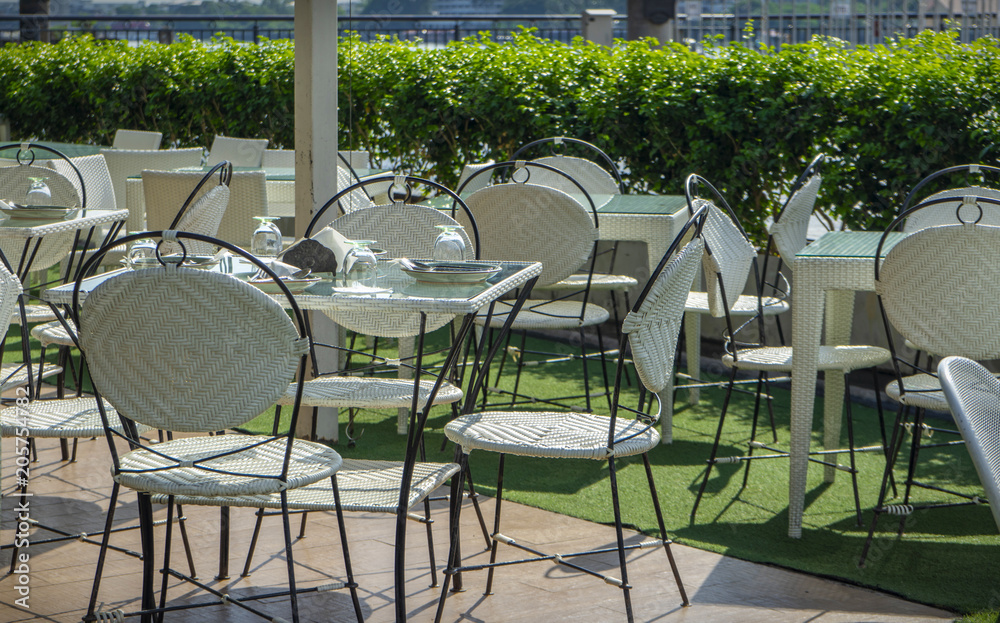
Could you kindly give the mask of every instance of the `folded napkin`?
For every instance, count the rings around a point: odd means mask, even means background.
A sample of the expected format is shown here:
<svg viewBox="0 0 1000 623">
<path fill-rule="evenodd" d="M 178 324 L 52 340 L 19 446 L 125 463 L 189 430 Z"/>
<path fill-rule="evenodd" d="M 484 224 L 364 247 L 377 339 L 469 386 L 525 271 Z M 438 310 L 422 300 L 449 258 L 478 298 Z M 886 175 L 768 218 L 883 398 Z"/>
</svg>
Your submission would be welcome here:
<svg viewBox="0 0 1000 623">
<path fill-rule="evenodd" d="M 325 272 L 336 273 L 339 267 L 344 265 L 344 259 L 351 246 L 348 239 L 331 227 L 327 226 L 309 238 L 305 238 L 295 242 L 285 250 L 281 256 L 283 261 L 299 268 L 307 268 L 314 272 Z"/>
</svg>

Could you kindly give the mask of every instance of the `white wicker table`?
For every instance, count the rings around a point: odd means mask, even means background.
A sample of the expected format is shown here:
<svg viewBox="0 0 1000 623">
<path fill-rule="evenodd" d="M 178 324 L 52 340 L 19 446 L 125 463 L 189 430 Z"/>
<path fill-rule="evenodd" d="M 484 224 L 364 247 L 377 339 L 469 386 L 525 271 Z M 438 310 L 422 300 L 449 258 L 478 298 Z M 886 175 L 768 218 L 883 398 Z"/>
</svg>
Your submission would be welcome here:
<svg viewBox="0 0 1000 623">
<path fill-rule="evenodd" d="M 792 342 L 794 353 L 791 389 L 791 425 L 789 479 L 789 537 L 801 538 L 810 441 L 812 426 L 819 350 L 824 323 L 826 327 L 826 345 L 849 344 L 853 317 L 854 297 L 856 291 L 874 291 L 874 259 L 881 232 L 830 232 L 807 246 L 796 256 L 792 308 Z M 838 373 L 825 378 L 824 425 L 824 447 L 838 448 L 843 405 L 844 377 Z M 835 468 L 824 467 L 824 480 L 834 480 Z M 892 245 L 888 244 L 883 249 L 883 255 Z"/>
</svg>

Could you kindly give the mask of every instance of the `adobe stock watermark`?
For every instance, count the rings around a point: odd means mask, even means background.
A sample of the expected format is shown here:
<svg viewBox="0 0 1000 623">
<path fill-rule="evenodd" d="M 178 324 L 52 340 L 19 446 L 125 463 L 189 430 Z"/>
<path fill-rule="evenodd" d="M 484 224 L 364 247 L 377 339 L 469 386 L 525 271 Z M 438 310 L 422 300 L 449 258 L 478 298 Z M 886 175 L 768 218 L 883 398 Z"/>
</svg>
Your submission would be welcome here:
<svg viewBox="0 0 1000 623">
<path fill-rule="evenodd" d="M 30 443 L 28 435 L 29 398 L 26 387 L 18 387 L 16 397 L 17 421 L 18 427 L 15 431 L 15 478 L 18 489 L 9 495 L 19 502 L 15 505 L 16 519 L 15 547 L 14 554 L 17 558 L 11 566 L 15 579 L 15 589 L 20 597 L 13 602 L 25 610 L 29 610 L 30 586 L 30 554 L 26 551 L 30 545 L 30 529 L 32 524 L 30 514 L 30 498 L 32 494 L 27 489 L 30 473 Z"/>
</svg>

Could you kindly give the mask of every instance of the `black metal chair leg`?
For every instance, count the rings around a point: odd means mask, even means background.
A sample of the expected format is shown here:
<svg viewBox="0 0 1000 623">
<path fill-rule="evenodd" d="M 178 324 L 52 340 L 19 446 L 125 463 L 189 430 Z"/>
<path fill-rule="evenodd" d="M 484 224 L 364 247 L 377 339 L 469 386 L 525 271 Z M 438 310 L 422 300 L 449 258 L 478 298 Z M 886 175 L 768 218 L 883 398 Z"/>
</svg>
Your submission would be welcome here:
<svg viewBox="0 0 1000 623">
<path fill-rule="evenodd" d="M 697 511 L 708 482 L 713 467 L 715 463 L 723 429 L 725 418 L 733 391 L 733 387 L 735 380 L 736 371 L 734 367 L 731 371 L 730 379 L 720 416 L 719 421 L 710 456 L 707 462 L 706 470 L 698 492 L 696 498 L 690 517 L 690 523 L 694 523 Z"/>
<path fill-rule="evenodd" d="M 612 455 L 608 460 L 613 512 L 615 519 L 616 540 L 621 578 L 621 587 L 625 604 L 626 616 L 628 623 L 634 623 L 634 616 L 631 602 L 626 559 L 620 504 L 617 482 L 616 461 Z"/>
<path fill-rule="evenodd" d="M 109 505 L 97 563 L 87 613 L 83 621 L 94 621 L 101 580 L 114 518 L 120 487 L 119 483 L 114 483 L 109 500 Z"/>
<path fill-rule="evenodd" d="M 247 555 L 241 577 L 249 577 L 250 573 L 250 568 L 258 539 L 265 510 L 262 507 L 256 510 L 256 517 L 254 529 L 251 538 L 250 546 Z"/>
<path fill-rule="evenodd" d="M 683 606 L 688 606 L 690 603 L 681 579 L 679 570 L 676 564 L 670 545 L 672 541 L 668 538 L 662 511 L 656 488 L 650 461 L 646 452 L 642 456 L 653 505 L 657 518 L 660 535 L 675 581 L 681 597 Z"/>
<path fill-rule="evenodd" d="M 499 459 L 497 487 L 496 491 L 493 536 L 497 535 L 500 531 L 503 486 L 505 462 L 506 454 L 500 454 Z M 499 541 L 494 538 L 492 540 L 488 573 L 486 587 L 483 595 L 493 595 L 492 587 L 494 576 L 496 559 Z"/>
</svg>

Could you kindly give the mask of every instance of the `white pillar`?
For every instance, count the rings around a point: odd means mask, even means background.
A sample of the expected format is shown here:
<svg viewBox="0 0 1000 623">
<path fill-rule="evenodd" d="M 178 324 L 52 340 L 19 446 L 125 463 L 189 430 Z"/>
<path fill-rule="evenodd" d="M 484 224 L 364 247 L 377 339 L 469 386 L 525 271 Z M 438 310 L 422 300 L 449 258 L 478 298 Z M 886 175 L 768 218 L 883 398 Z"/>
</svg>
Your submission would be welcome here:
<svg viewBox="0 0 1000 623">
<path fill-rule="evenodd" d="M 295 199 L 295 233 L 297 238 L 303 236 L 313 213 L 336 193 L 337 131 L 337 3 L 326 0 L 297 0 L 295 4 Z M 316 428 L 317 438 L 337 441 L 337 409 L 324 408 L 320 410 Z M 312 318 L 312 331 L 319 341 L 337 344 L 338 327 L 324 315 L 317 313 Z M 302 410 L 296 435 L 307 436 L 312 430 L 312 408 Z M 334 359 L 319 362 L 321 369 L 333 369 Z"/>
<path fill-rule="evenodd" d="M 602 45 L 610 47 L 613 42 L 613 23 L 616 11 L 609 9 L 585 9 L 582 14 L 581 19 L 583 38 L 589 41 Z"/>
</svg>

